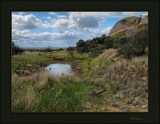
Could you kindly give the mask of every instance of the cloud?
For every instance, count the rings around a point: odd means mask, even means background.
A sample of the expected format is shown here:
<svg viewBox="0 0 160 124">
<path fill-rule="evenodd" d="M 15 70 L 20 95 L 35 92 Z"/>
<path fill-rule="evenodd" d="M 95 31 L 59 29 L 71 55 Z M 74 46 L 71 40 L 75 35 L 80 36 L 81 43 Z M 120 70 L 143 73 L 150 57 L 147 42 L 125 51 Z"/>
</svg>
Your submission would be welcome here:
<svg viewBox="0 0 160 124">
<path fill-rule="evenodd" d="M 67 18 L 67 16 L 65 15 L 58 15 L 57 17 L 61 19 Z"/>
<path fill-rule="evenodd" d="M 69 25 L 69 20 L 67 19 L 59 19 L 55 21 L 55 23 L 50 27 L 55 28 L 67 28 Z"/>
<path fill-rule="evenodd" d="M 101 17 L 116 18 L 122 18 L 130 16 L 138 16 L 144 12 L 134 12 L 130 11 L 132 12 L 69 12 L 70 15 L 75 15 L 73 16 L 77 15 L 81 17 L 88 16 L 99 17 L 97 18 Z M 147 12 L 146 13 L 147 15 Z"/>
<path fill-rule="evenodd" d="M 55 12 L 50 12 L 47 14 L 53 15 L 57 15 L 57 13 Z"/>
<path fill-rule="evenodd" d="M 109 32 L 112 27 L 109 27 L 102 30 L 100 29 L 84 29 L 84 31 L 66 31 L 54 33 L 45 32 L 39 33 L 32 33 L 28 30 L 22 30 L 22 31 L 15 29 L 12 30 L 12 40 L 17 44 L 22 47 L 41 47 L 39 46 L 48 47 L 48 46 L 55 47 L 64 47 L 75 46 L 77 41 L 80 39 L 86 40 L 88 39 L 92 39 L 92 38 L 101 36 L 103 34 L 108 34 Z"/>
<path fill-rule="evenodd" d="M 24 12 L 20 12 L 17 14 L 22 15 L 24 14 Z"/>
<path fill-rule="evenodd" d="M 67 16 L 65 15 L 58 15 L 58 14 L 54 12 L 49 12 L 48 14 L 57 16 L 54 18 L 51 16 L 46 15 L 48 16 L 40 17 L 43 18 L 43 22 L 32 14 L 28 15 L 23 15 L 23 13 L 13 14 L 12 15 L 12 40 L 17 44 L 22 47 L 42 47 L 40 46 L 47 47 L 49 46 L 54 47 L 64 47 L 75 46 L 77 41 L 80 39 L 86 40 L 91 39 L 97 37 L 99 37 L 104 34 L 108 35 L 108 34 L 112 27 L 104 27 L 104 29 L 98 29 L 99 26 L 104 24 L 105 20 L 107 24 L 107 20 L 106 17 L 111 18 L 122 18 L 130 16 L 138 16 L 142 14 L 146 14 L 148 13 L 127 12 L 116 12 L 118 13 L 112 12 L 69 12 Z M 48 28 L 53 29 L 53 32 L 46 32 L 48 31 L 44 30 Z M 35 30 L 42 33 L 34 33 L 33 34 L 32 29 L 37 29 Z"/>
<path fill-rule="evenodd" d="M 108 35 L 108 34 L 112 28 L 113 27 L 106 27 L 108 28 L 100 29 L 87 29 L 86 27 L 85 31 L 88 36 L 87 38 L 90 39 L 97 37 L 99 37 L 103 35 L 104 34 Z M 87 39 L 86 38 L 86 40 L 87 40 Z"/>
<path fill-rule="evenodd" d="M 14 29 L 18 29 L 22 30 L 27 29 L 34 29 L 40 27 L 41 27 L 42 23 L 42 21 L 38 19 L 33 15 L 32 14 L 28 15 L 20 15 L 12 14 L 12 28 Z"/>
<path fill-rule="evenodd" d="M 86 27 L 90 27 L 95 28 L 99 26 L 100 25 L 105 22 L 104 18 L 99 16 L 94 16 L 92 13 L 91 15 L 87 13 L 81 12 L 70 12 L 69 14 L 70 26 L 68 27 L 75 28 L 84 29 Z"/>
</svg>

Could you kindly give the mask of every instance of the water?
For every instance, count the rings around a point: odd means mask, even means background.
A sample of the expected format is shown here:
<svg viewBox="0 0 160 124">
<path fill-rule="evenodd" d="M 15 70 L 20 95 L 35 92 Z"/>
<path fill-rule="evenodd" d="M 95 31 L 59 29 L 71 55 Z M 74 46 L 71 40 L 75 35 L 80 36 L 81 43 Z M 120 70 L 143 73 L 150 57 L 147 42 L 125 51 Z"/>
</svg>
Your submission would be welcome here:
<svg viewBox="0 0 160 124">
<path fill-rule="evenodd" d="M 63 74 L 62 73 L 69 75 L 73 75 L 74 73 L 72 70 L 71 65 L 69 64 L 49 64 L 45 69 L 49 70 L 50 74 L 59 75 L 59 76 Z"/>
</svg>

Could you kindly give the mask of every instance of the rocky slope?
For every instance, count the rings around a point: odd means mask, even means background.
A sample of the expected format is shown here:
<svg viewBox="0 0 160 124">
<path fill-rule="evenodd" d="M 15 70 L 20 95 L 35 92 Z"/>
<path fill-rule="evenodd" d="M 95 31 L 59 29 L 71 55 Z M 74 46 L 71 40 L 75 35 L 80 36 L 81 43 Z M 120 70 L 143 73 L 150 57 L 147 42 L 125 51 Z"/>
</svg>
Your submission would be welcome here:
<svg viewBox="0 0 160 124">
<path fill-rule="evenodd" d="M 147 17 L 143 18 L 136 17 L 132 16 L 134 17 L 128 17 L 124 19 L 117 22 L 111 30 L 109 34 L 109 36 L 114 36 L 120 33 L 123 34 L 127 35 L 125 36 L 130 36 L 134 35 L 137 31 L 143 29 L 143 28 L 148 29 L 148 19 Z"/>
</svg>

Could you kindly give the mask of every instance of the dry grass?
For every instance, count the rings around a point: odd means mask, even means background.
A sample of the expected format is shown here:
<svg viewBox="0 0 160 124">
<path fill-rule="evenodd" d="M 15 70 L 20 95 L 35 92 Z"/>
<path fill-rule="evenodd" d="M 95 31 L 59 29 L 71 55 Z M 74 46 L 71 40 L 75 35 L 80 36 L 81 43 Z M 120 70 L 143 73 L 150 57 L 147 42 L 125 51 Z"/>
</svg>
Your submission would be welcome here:
<svg viewBox="0 0 160 124">
<path fill-rule="evenodd" d="M 82 111 L 89 112 L 101 112 L 99 111 L 108 112 L 144 112 L 148 111 L 148 56 L 135 57 L 130 60 L 118 57 L 115 49 L 110 49 L 103 52 L 100 56 L 94 59 L 86 61 L 86 65 L 84 67 L 85 70 L 82 75 L 67 75 L 63 74 L 61 77 L 52 75 L 47 71 L 43 70 L 35 73 L 29 76 L 19 76 L 14 73 L 12 75 L 12 104 L 13 110 L 18 111 L 52 111 L 80 111 L 84 108 L 86 108 Z M 91 97 L 87 94 L 93 90 L 98 91 L 104 89 L 108 90 L 101 95 L 97 97 Z M 60 57 L 65 54 L 62 54 L 62 52 L 56 56 Z M 83 103 L 83 107 L 79 104 L 79 103 Z M 73 103 L 74 107 L 69 104 Z M 67 81 L 67 84 L 63 83 Z"/>
<path fill-rule="evenodd" d="M 101 55 L 99 55 L 98 59 L 101 60 L 114 60 L 112 59 L 116 58 L 117 54 L 117 50 L 115 49 L 107 49 L 109 50 L 105 50 Z"/>
</svg>

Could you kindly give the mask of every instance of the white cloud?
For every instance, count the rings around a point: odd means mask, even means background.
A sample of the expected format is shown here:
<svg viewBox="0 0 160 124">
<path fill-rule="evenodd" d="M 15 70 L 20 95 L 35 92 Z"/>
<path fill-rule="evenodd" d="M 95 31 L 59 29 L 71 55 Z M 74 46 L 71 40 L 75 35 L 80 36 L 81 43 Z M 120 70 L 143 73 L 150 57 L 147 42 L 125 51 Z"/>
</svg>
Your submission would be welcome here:
<svg viewBox="0 0 160 124">
<path fill-rule="evenodd" d="M 67 16 L 63 15 L 58 15 L 57 17 L 61 19 L 67 18 Z"/>
<path fill-rule="evenodd" d="M 42 25 L 42 21 L 38 19 L 33 15 L 32 14 L 28 15 L 20 15 L 12 14 L 12 28 L 15 29 L 13 28 L 22 30 L 25 29 L 34 29 L 40 27 Z"/>
<path fill-rule="evenodd" d="M 24 13 L 25 12 L 20 12 L 17 14 L 23 15 Z"/>
<path fill-rule="evenodd" d="M 88 37 L 86 38 L 91 39 L 97 37 L 99 37 L 103 35 L 104 34 L 108 35 L 108 34 L 112 28 L 113 27 L 106 27 L 108 28 L 100 29 L 87 29 L 86 27 L 85 32 L 87 33 Z"/>
<path fill-rule="evenodd" d="M 142 13 L 140 12 L 134 12 L 130 11 L 132 12 L 70 12 L 69 14 L 71 15 L 83 17 L 86 16 L 103 17 L 102 16 L 104 17 L 113 18 L 122 18 L 130 16 L 138 16 Z"/>
<path fill-rule="evenodd" d="M 55 12 L 50 12 L 47 14 L 53 15 L 57 15 L 57 13 Z"/>
<path fill-rule="evenodd" d="M 49 46 L 54 47 L 58 47 L 65 46 L 63 47 L 75 46 L 77 41 L 80 39 L 85 39 L 83 40 L 91 39 L 95 37 L 98 37 L 102 35 L 103 34 L 108 34 L 111 28 L 112 27 L 109 27 L 102 30 L 100 29 L 84 29 L 84 31 L 66 31 L 54 33 L 45 32 L 39 33 L 32 33 L 28 30 L 22 30 L 22 31 L 15 29 L 12 30 L 12 39 L 14 42 L 22 47 L 40 47 L 40 46 L 47 47 Z"/>
<path fill-rule="evenodd" d="M 54 47 L 59 47 L 64 46 L 66 47 L 71 46 L 75 46 L 77 41 L 80 39 L 86 40 L 101 36 L 103 34 L 109 35 L 108 34 L 112 27 L 107 27 L 103 29 L 98 29 L 97 27 L 101 25 L 103 25 L 106 20 L 105 17 L 114 18 L 122 18 L 130 16 L 138 16 L 142 13 L 132 12 L 117 12 L 119 13 L 111 12 L 69 12 L 68 16 L 64 15 L 58 15 L 57 13 L 53 12 L 49 12 L 50 15 L 54 15 L 57 17 L 55 18 L 51 17 L 53 16 L 48 16 L 42 17 L 44 22 L 37 18 L 33 15 L 32 14 L 28 15 L 23 15 L 23 13 L 13 14 L 12 15 L 12 39 L 14 42 L 22 47 L 41 47 L 41 46 L 45 47 L 49 46 Z M 49 28 L 53 29 L 53 32 L 51 32 L 33 33 L 32 34 L 31 29 L 35 29 L 38 28 L 45 30 L 44 28 Z"/>
</svg>

